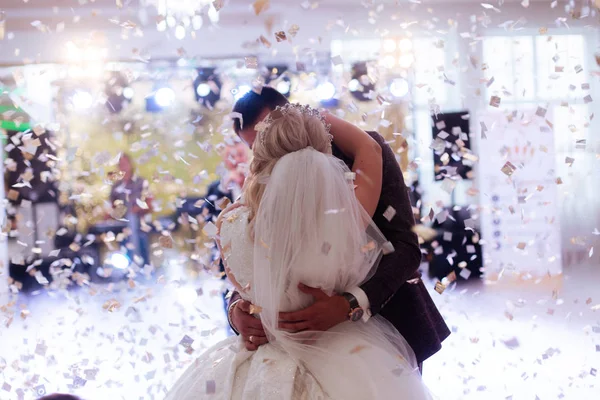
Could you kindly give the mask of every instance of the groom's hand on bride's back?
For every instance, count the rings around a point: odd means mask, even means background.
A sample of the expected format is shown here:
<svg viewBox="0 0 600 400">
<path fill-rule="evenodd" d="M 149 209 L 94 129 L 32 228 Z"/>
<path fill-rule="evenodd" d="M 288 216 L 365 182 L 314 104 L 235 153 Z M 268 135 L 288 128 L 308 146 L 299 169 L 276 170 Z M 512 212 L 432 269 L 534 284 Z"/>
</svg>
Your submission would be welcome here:
<svg viewBox="0 0 600 400">
<path fill-rule="evenodd" d="M 312 305 L 302 310 L 292 312 L 280 313 L 280 317 L 279 329 L 290 332 L 319 331 L 326 331 L 340 323 L 348 320 L 350 305 L 348 301 L 342 296 L 336 295 L 330 296 L 318 288 L 313 288 L 299 283 L 299 290 L 314 297 L 315 301 Z"/>
<path fill-rule="evenodd" d="M 239 300 L 234 306 L 231 318 L 233 326 L 243 338 L 246 349 L 250 351 L 255 351 L 260 346 L 267 343 L 268 341 L 261 322 L 259 319 L 250 314 L 251 303 L 244 300 Z"/>
</svg>

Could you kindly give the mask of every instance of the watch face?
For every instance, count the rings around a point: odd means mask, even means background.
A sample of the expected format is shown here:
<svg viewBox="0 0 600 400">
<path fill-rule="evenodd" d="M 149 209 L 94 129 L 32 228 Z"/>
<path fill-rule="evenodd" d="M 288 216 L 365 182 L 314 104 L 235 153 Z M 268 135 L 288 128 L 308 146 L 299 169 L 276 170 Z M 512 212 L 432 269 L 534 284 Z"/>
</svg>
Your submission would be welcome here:
<svg viewBox="0 0 600 400">
<path fill-rule="evenodd" d="M 362 308 L 357 308 L 351 311 L 351 320 L 354 322 L 359 321 L 363 316 L 364 312 Z"/>
</svg>

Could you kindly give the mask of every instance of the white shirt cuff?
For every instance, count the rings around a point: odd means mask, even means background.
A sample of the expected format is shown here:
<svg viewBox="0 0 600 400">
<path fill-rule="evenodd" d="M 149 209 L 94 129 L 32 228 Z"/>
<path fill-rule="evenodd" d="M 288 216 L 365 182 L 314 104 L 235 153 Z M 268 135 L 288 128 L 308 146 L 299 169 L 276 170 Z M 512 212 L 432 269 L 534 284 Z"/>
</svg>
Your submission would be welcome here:
<svg viewBox="0 0 600 400">
<path fill-rule="evenodd" d="M 360 307 L 365 311 L 362 318 L 363 322 L 367 322 L 372 315 L 370 309 L 370 303 L 368 298 L 365 292 L 359 287 L 356 287 L 346 291 L 351 294 L 356 298 L 358 302 Z"/>
</svg>

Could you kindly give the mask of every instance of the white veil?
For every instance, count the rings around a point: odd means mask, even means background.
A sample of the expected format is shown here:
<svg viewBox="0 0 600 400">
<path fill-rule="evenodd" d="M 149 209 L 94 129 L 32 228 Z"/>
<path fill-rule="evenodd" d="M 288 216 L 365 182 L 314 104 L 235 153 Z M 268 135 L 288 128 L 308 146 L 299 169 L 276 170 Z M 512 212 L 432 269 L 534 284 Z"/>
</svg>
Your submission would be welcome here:
<svg viewBox="0 0 600 400">
<path fill-rule="evenodd" d="M 254 223 L 254 276 L 252 288 L 255 304 L 260 307 L 260 317 L 271 343 L 289 354 L 301 368 L 309 371 L 332 399 L 401 398 L 427 398 L 426 391 L 421 382 L 413 352 L 393 326 L 381 317 L 373 317 L 367 322 L 344 322 L 326 332 L 305 332 L 293 334 L 278 329 L 278 312 L 301 310 L 315 300 L 298 289 L 298 282 L 323 289 L 328 294 L 341 293 L 364 282 L 374 273 L 386 244 L 386 240 L 355 197 L 353 182 L 348 179 L 349 170 L 345 164 L 332 156 L 309 147 L 286 155 L 277 162 L 268 180 Z"/>
</svg>

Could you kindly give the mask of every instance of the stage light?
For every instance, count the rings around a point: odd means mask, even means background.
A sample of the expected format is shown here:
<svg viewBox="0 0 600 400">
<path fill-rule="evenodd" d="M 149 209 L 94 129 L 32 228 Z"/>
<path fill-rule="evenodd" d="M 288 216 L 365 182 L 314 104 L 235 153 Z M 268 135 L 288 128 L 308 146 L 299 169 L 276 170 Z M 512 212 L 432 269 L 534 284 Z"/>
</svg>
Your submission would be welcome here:
<svg viewBox="0 0 600 400">
<path fill-rule="evenodd" d="M 123 89 L 123 95 L 126 99 L 130 100 L 133 98 L 134 94 L 134 90 L 130 87 L 126 87 L 124 88 Z"/>
<path fill-rule="evenodd" d="M 399 50 L 404 53 L 409 52 L 412 50 L 413 46 L 413 44 L 411 40 L 407 38 L 404 38 L 399 41 Z"/>
<path fill-rule="evenodd" d="M 166 87 L 162 87 L 156 91 L 154 95 L 156 103 L 159 107 L 166 108 L 172 105 L 175 99 L 175 92 L 170 88 Z"/>
<path fill-rule="evenodd" d="M 180 25 L 178 25 L 175 29 L 175 35 L 176 39 L 181 40 L 185 38 L 186 34 L 186 32 L 184 26 Z"/>
<path fill-rule="evenodd" d="M 330 82 L 325 82 L 318 85 L 316 90 L 317 92 L 317 98 L 322 102 L 326 102 L 332 100 L 335 95 L 336 91 L 335 86 Z"/>
<path fill-rule="evenodd" d="M 405 96 L 409 93 L 409 86 L 407 80 L 402 78 L 395 78 L 391 83 L 389 88 L 390 92 L 393 96 L 397 98 L 401 98 Z"/>
<path fill-rule="evenodd" d="M 244 95 L 248 93 L 252 90 L 250 86 L 246 85 L 241 85 L 237 87 L 234 94 L 234 98 L 236 101 L 243 97 Z"/>
<path fill-rule="evenodd" d="M 92 94 L 86 91 L 82 90 L 77 90 L 72 97 L 72 103 L 75 108 L 80 111 L 90 109 L 93 104 L 93 98 Z"/>
<path fill-rule="evenodd" d="M 384 50 L 386 52 L 394 52 L 396 49 L 396 41 L 392 39 L 386 39 L 383 44 Z"/>
<path fill-rule="evenodd" d="M 163 32 L 167 29 L 167 25 L 166 20 L 163 19 L 158 22 L 157 23 L 157 31 L 162 32 Z"/>
<path fill-rule="evenodd" d="M 209 85 L 206 83 L 201 83 L 197 86 L 196 91 L 196 93 L 201 97 L 205 97 L 209 94 L 211 90 Z"/>
<path fill-rule="evenodd" d="M 289 79 L 290 78 L 284 77 L 281 81 L 277 83 L 277 88 L 276 86 L 277 91 L 278 91 L 285 96 L 290 95 L 291 83 Z"/>
<path fill-rule="evenodd" d="M 207 15 L 212 23 L 215 24 L 219 22 L 219 13 L 214 6 L 209 6 Z"/>
<path fill-rule="evenodd" d="M 106 258 L 105 264 L 107 264 L 115 268 L 115 269 L 124 270 L 128 268 L 131 262 L 128 256 L 122 253 L 118 252 L 111 252 Z"/>
<path fill-rule="evenodd" d="M 395 66 L 396 62 L 396 60 L 394 56 L 392 55 L 386 55 L 383 60 L 383 64 L 386 68 L 391 69 Z"/>
<path fill-rule="evenodd" d="M 194 81 L 196 100 L 209 108 L 214 106 L 220 98 L 221 83 L 219 77 L 215 72 L 215 68 L 199 68 L 197 71 L 198 74 Z"/>
<path fill-rule="evenodd" d="M 410 54 L 404 54 L 399 57 L 398 62 L 399 66 L 404 69 L 407 69 L 411 67 L 414 61 L 414 55 Z"/>
<path fill-rule="evenodd" d="M 194 15 L 192 18 L 191 23 L 192 21 L 192 26 L 194 30 L 198 30 L 202 28 L 203 24 L 203 20 L 201 15 Z"/>
</svg>

